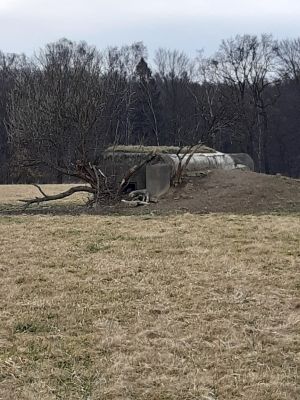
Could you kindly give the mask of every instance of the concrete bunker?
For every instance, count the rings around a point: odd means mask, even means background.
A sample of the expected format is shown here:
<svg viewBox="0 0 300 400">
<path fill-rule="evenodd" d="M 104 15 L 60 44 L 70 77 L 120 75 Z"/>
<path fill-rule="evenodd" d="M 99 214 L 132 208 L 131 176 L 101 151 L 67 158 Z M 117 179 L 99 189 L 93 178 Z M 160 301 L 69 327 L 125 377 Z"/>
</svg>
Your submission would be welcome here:
<svg viewBox="0 0 300 400">
<path fill-rule="evenodd" d="M 121 182 L 126 172 L 135 165 L 139 165 L 146 160 L 150 153 L 154 152 L 155 156 L 153 160 L 142 167 L 130 178 L 126 190 L 129 192 L 135 190 L 147 189 L 151 196 L 158 197 L 163 195 L 169 190 L 172 180 L 175 175 L 180 162 L 180 157 L 182 158 L 181 163 L 183 164 L 188 161 L 190 153 L 177 154 L 180 149 L 178 147 L 156 146 L 115 146 L 107 149 L 104 154 L 105 165 L 114 176 L 117 182 Z M 253 170 L 254 166 L 253 161 L 249 155 L 244 153 L 234 154 L 226 154 L 203 146 L 198 149 L 191 157 L 185 169 L 185 175 L 190 176 L 196 176 L 207 170 L 218 169 L 228 170 L 239 169 Z"/>
</svg>

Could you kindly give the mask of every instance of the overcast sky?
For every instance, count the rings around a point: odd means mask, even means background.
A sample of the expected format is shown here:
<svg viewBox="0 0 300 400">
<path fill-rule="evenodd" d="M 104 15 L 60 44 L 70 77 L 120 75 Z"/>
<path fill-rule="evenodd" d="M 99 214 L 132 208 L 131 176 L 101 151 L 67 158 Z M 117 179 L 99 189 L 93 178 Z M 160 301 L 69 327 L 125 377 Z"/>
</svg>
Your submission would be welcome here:
<svg viewBox="0 0 300 400">
<path fill-rule="evenodd" d="M 47 43 L 63 37 L 73 40 L 84 40 L 101 48 L 111 45 L 129 44 L 135 41 L 143 41 L 151 52 L 158 47 L 174 48 L 185 51 L 192 56 L 197 49 L 204 49 L 207 55 L 216 51 L 221 39 L 244 33 L 273 33 L 275 38 L 300 37 L 300 0 L 138 0 L 0 0 L 0 50 L 7 52 L 24 52 L 30 55 L 35 50 Z"/>
</svg>

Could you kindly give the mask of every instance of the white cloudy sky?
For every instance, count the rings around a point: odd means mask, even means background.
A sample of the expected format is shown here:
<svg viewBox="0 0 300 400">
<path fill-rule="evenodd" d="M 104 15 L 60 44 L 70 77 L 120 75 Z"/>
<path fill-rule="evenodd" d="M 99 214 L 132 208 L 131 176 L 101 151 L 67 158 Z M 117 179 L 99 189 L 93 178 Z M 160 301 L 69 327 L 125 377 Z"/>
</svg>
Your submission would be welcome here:
<svg viewBox="0 0 300 400">
<path fill-rule="evenodd" d="M 296 37 L 300 36 L 300 0 L 115 0 L 0 0 L 0 49 L 7 52 L 23 52 L 30 54 L 35 50 L 47 43 L 62 37 L 66 37 L 72 40 L 84 40 L 101 48 L 111 45 L 119 45 L 143 40 L 151 51 L 158 47 L 176 48 L 192 54 L 198 49 L 204 48 L 207 54 L 214 52 L 217 48 L 222 38 L 227 38 L 239 33 L 273 33 L 276 38 Z"/>
</svg>

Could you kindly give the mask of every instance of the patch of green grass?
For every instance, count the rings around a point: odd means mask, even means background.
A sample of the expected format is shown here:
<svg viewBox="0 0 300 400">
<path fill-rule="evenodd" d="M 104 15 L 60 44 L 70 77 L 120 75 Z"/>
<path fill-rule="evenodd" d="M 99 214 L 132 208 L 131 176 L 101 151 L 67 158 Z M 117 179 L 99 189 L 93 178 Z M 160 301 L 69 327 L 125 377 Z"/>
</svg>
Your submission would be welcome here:
<svg viewBox="0 0 300 400">
<path fill-rule="evenodd" d="M 1 215 L 0 218 L 0 224 L 4 225 L 13 224 L 22 224 L 24 222 L 23 218 L 19 216 L 15 216 Z M 1 213 L 1 208 L 0 210 L 0 215 Z"/>
<path fill-rule="evenodd" d="M 15 333 L 34 333 L 38 332 L 40 328 L 37 324 L 30 322 L 20 322 L 16 324 L 15 329 L 14 328 Z"/>
<path fill-rule="evenodd" d="M 87 246 L 87 248 L 88 252 L 93 253 L 95 253 L 108 250 L 112 247 L 111 246 L 107 244 L 99 243 L 92 243 Z"/>
<path fill-rule="evenodd" d="M 14 333 L 46 333 L 51 331 L 51 327 L 43 323 L 32 321 L 33 322 L 27 321 L 29 322 L 22 321 L 24 322 L 17 322 L 14 327 Z"/>
</svg>

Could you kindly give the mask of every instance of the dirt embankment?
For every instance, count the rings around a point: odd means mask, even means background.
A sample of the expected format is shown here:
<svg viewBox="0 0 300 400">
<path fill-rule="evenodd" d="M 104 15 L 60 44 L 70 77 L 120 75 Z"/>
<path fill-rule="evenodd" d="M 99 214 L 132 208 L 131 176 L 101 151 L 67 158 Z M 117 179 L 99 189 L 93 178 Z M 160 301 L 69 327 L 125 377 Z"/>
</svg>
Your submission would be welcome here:
<svg viewBox="0 0 300 400">
<path fill-rule="evenodd" d="M 274 176 L 236 170 L 232 171 L 215 170 L 208 173 L 205 177 L 189 178 L 187 182 L 180 187 L 173 188 L 155 205 L 151 208 L 166 212 L 164 211 L 178 210 L 203 213 L 216 212 L 251 213 L 280 212 L 300 212 L 300 180 L 291 179 L 280 176 Z"/>
</svg>

